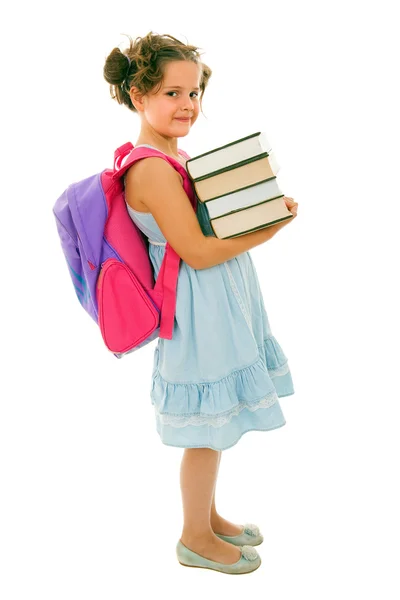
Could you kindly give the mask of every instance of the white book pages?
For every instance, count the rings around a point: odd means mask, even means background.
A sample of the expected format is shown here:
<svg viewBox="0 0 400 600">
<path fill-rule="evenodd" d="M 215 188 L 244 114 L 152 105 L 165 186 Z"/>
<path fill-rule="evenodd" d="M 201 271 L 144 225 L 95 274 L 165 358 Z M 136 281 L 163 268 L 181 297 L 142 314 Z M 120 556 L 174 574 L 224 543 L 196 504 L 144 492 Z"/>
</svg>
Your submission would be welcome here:
<svg viewBox="0 0 400 600">
<path fill-rule="evenodd" d="M 206 202 L 207 207 L 210 219 L 218 217 L 239 209 L 252 206 L 266 200 L 284 195 L 277 182 L 277 178 L 273 178 L 239 191 L 234 192 Z"/>
<path fill-rule="evenodd" d="M 230 145 L 225 146 L 218 150 L 210 152 L 199 158 L 193 157 L 187 164 L 188 171 L 193 180 L 204 175 L 223 169 L 247 159 L 272 150 L 271 146 L 265 134 L 261 132 L 260 134 Z"/>
</svg>

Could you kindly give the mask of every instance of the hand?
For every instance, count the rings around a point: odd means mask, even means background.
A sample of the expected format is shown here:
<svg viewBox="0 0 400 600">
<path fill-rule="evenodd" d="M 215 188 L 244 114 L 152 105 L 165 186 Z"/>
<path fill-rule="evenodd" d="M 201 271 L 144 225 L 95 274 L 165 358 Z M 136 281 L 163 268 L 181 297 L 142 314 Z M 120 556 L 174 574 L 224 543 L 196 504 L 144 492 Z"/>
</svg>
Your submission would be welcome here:
<svg viewBox="0 0 400 600">
<path fill-rule="evenodd" d="M 297 217 L 297 213 L 298 203 L 294 202 L 293 198 L 284 196 L 284 200 L 287 207 L 289 211 L 293 214 L 293 218 Z M 294 219 L 287 219 L 286 223 L 287 223 L 293 220 Z"/>
<path fill-rule="evenodd" d="M 286 206 L 293 216 L 277 223 L 268 228 L 274 232 L 270 236 L 277 234 L 276 233 L 292 221 L 297 215 L 297 211 L 298 203 L 294 202 L 293 198 L 284 196 L 284 199 Z"/>
</svg>

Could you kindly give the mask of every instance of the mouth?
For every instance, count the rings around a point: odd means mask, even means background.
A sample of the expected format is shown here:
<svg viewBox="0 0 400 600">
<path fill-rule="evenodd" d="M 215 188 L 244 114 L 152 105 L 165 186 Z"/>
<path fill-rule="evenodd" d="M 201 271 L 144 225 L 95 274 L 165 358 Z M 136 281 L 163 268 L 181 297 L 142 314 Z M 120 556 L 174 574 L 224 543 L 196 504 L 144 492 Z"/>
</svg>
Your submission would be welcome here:
<svg viewBox="0 0 400 600">
<path fill-rule="evenodd" d="M 183 122 L 188 122 L 192 119 L 188 118 L 177 118 L 175 119 Z"/>
</svg>

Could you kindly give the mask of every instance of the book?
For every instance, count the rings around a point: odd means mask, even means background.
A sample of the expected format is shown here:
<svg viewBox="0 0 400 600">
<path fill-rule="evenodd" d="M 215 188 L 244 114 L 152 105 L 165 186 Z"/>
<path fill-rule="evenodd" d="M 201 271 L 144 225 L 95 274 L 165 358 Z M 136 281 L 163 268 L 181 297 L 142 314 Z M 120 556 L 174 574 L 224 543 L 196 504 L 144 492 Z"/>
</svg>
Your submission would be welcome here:
<svg viewBox="0 0 400 600">
<path fill-rule="evenodd" d="M 280 197 L 257 204 L 248 208 L 237 211 L 212 219 L 209 216 L 205 203 L 198 202 L 197 205 L 196 215 L 201 229 L 204 235 L 216 237 L 220 239 L 224 239 L 236 237 L 270 226 L 293 217 L 293 215 L 288 209 L 282 195 Z"/>
<path fill-rule="evenodd" d="M 263 155 L 250 158 L 244 165 L 243 162 L 238 166 L 230 167 L 223 171 L 213 175 L 204 176 L 199 179 L 192 180 L 196 194 L 200 201 L 204 202 L 212 199 L 218 196 L 229 193 L 240 187 L 245 187 L 276 176 L 280 168 L 272 151 L 268 156 Z"/>
<path fill-rule="evenodd" d="M 258 132 L 192 158 L 186 162 L 187 171 L 192 181 L 195 193 L 198 200 L 196 214 L 203 234 L 217 237 L 223 239 L 240 236 L 293 217 L 284 200 L 284 194 L 277 183 L 277 174 L 280 168 L 272 149 L 264 133 Z"/>
<path fill-rule="evenodd" d="M 261 202 L 275 199 L 284 195 L 277 182 L 277 177 L 271 179 L 262 181 L 252 185 L 241 188 L 231 193 L 220 196 L 215 198 L 211 201 L 207 201 L 206 205 L 210 219 L 222 216 L 226 214 L 250 207 Z"/>
<path fill-rule="evenodd" d="M 202 177 L 209 177 L 218 173 L 233 167 L 238 167 L 242 163 L 247 163 L 250 159 L 261 155 L 268 156 L 272 149 L 271 145 L 263 132 L 258 132 L 240 139 L 191 158 L 186 163 L 186 168 L 191 178 L 195 181 Z"/>
</svg>

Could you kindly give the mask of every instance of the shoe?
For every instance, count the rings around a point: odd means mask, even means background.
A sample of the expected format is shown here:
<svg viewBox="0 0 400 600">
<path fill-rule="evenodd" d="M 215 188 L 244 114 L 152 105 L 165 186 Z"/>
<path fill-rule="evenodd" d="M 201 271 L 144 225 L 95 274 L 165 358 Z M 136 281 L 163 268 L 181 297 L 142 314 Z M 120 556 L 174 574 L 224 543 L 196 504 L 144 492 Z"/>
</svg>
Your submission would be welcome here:
<svg viewBox="0 0 400 600">
<path fill-rule="evenodd" d="M 223 540 L 238 546 L 248 545 L 251 546 L 256 546 L 262 543 L 264 539 L 259 529 L 256 525 L 250 523 L 246 523 L 243 527 L 242 533 L 236 536 L 226 536 L 221 534 L 215 533 L 219 538 Z"/>
<path fill-rule="evenodd" d="M 194 552 L 188 548 L 179 540 L 176 547 L 177 558 L 181 565 L 191 567 L 197 567 L 210 569 L 229 574 L 242 574 L 251 572 L 257 569 L 261 563 L 261 558 L 258 553 L 253 547 L 244 545 L 240 547 L 242 555 L 238 561 L 232 564 L 225 564 L 210 560 Z"/>
</svg>

